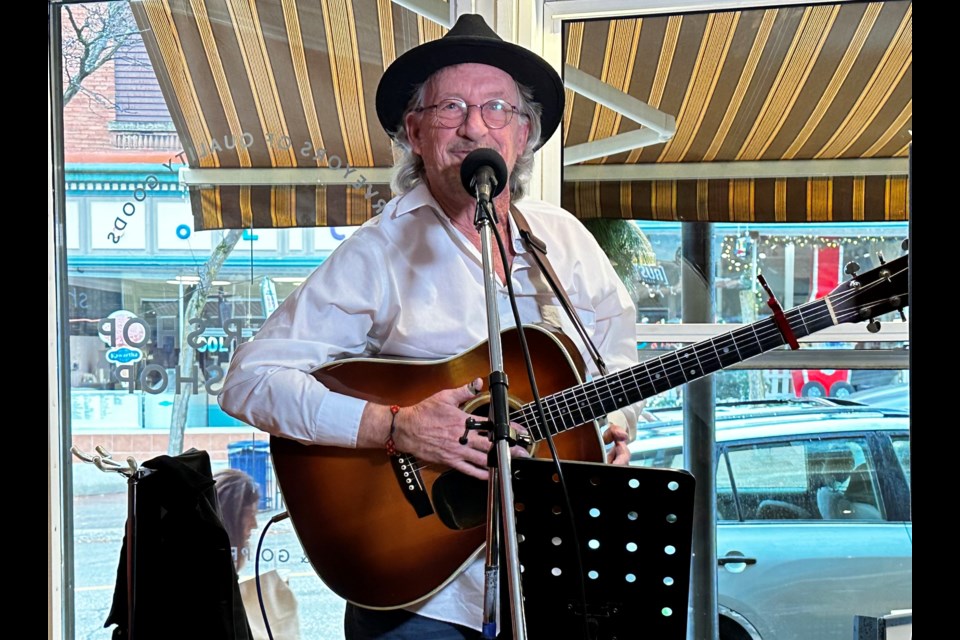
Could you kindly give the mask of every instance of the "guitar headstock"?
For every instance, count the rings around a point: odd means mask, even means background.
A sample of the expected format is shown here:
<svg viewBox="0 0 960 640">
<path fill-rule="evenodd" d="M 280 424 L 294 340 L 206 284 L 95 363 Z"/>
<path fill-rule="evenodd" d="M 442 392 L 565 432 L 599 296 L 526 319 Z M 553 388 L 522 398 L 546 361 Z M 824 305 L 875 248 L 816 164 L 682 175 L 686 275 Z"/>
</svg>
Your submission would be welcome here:
<svg viewBox="0 0 960 640">
<path fill-rule="evenodd" d="M 905 254 L 890 262 L 884 262 L 880 255 L 881 265 L 861 274 L 858 266 L 854 263 L 847 265 L 846 272 L 852 276 L 825 296 L 829 303 L 839 323 L 869 321 L 868 328 L 872 333 L 878 331 L 880 324 L 873 318 L 898 310 L 904 320 L 903 310 L 908 304 L 908 256 Z"/>
</svg>

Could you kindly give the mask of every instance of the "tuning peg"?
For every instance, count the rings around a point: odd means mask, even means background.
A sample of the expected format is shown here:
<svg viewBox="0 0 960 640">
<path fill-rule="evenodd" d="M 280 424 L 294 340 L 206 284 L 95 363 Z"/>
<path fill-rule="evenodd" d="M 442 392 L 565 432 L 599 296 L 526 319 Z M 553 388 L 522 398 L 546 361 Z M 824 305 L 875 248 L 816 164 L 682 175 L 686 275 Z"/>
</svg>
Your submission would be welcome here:
<svg viewBox="0 0 960 640">
<path fill-rule="evenodd" d="M 909 239 L 905 238 L 902 242 L 901 245 L 901 249 L 907 252 L 909 244 Z"/>
<path fill-rule="evenodd" d="M 880 323 L 875 319 L 871 319 L 867 324 L 867 330 L 872 333 L 878 333 L 881 327 Z"/>
<path fill-rule="evenodd" d="M 861 268 L 859 264 L 853 261 L 846 263 L 844 270 L 846 274 L 851 275 L 855 275 Z"/>
</svg>

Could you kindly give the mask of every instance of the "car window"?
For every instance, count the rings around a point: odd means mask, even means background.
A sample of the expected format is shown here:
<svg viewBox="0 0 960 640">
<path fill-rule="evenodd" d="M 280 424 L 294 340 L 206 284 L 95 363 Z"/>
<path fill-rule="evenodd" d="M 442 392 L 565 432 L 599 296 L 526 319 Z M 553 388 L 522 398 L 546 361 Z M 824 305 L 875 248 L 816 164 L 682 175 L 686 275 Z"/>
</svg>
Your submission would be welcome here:
<svg viewBox="0 0 960 640">
<path fill-rule="evenodd" d="M 894 436 L 892 440 L 893 447 L 908 485 L 909 487 L 911 478 L 910 465 L 910 442 L 908 436 Z"/>
<path fill-rule="evenodd" d="M 724 502 L 721 481 L 733 486 L 740 518 L 747 520 L 848 519 L 882 519 L 882 506 L 879 502 L 873 462 L 865 438 L 859 437 L 826 439 L 816 438 L 727 447 L 725 454 L 729 471 L 722 464 L 717 474 L 718 504 Z M 730 520 L 737 516 L 736 508 L 726 508 L 726 514 Z M 718 508 L 718 517 L 725 519 L 722 510 Z M 733 476 L 722 480 L 727 472 Z"/>
<path fill-rule="evenodd" d="M 718 520 L 740 520 L 739 516 L 727 459 L 724 455 L 720 455 L 718 462 L 716 478 L 717 496 L 717 516 Z"/>
<path fill-rule="evenodd" d="M 805 448 L 803 442 L 780 442 L 760 445 L 746 445 L 727 448 L 726 455 L 730 470 L 725 472 L 733 475 L 725 481 L 736 486 L 736 496 L 740 509 L 740 517 L 744 519 L 804 519 L 813 517 L 810 510 L 811 502 L 805 462 Z M 718 487 L 722 473 L 718 472 Z M 735 516 L 735 508 L 730 515 Z"/>
</svg>

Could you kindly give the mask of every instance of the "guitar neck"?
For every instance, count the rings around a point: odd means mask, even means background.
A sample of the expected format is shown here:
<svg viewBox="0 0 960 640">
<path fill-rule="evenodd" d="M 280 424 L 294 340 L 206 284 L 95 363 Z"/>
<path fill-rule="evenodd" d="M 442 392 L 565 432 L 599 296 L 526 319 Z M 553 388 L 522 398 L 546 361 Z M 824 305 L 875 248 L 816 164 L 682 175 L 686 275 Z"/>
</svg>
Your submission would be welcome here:
<svg viewBox="0 0 960 640">
<path fill-rule="evenodd" d="M 634 366 L 542 398 L 547 425 L 541 429 L 535 402 L 531 402 L 511 413 L 510 420 L 526 427 L 535 442 L 546 438 L 546 429 L 554 435 L 599 418 L 611 412 L 782 346 L 787 342 L 774 318 L 770 317 L 718 336 L 695 343 L 664 355 L 646 360 Z M 804 337 L 840 322 L 834 315 L 826 300 L 819 299 L 794 308 L 784 314 L 795 338 Z"/>
</svg>

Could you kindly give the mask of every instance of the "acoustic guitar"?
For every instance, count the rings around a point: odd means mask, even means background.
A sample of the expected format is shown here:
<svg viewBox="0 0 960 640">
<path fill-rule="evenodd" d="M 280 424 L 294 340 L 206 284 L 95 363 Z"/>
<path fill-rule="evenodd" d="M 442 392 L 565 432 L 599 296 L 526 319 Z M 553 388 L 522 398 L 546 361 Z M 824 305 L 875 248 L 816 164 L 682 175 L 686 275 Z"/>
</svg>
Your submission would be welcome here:
<svg viewBox="0 0 960 640">
<path fill-rule="evenodd" d="M 344 599 L 369 608 L 390 609 L 403 607 L 427 598 L 455 578 L 481 551 L 485 540 L 486 484 L 443 466 L 425 464 L 404 453 L 392 458 L 382 450 L 306 445 L 285 438 L 271 437 L 270 446 L 276 476 L 298 537 L 313 568 L 328 587 Z M 787 344 L 795 348 L 797 339 L 841 323 L 870 321 L 870 330 L 880 329 L 875 317 L 907 307 L 908 266 L 906 254 L 843 283 L 826 296 L 784 312 L 769 298 L 775 315 L 585 383 L 583 362 L 568 337 L 534 326 L 524 328 L 547 424 L 539 421 L 516 328 L 502 334 L 503 364 L 509 380 L 510 420 L 527 427 L 533 442 L 531 454 L 550 459 L 549 447 L 538 445 L 550 435 L 561 460 L 603 462 L 604 448 L 596 420 L 613 411 Z M 443 388 L 453 388 L 490 373 L 486 342 L 448 359 L 424 361 L 381 358 L 356 358 L 331 362 L 312 372 L 315 378 L 334 391 L 383 404 L 413 405 Z M 465 411 L 487 417 L 490 399 L 481 395 Z"/>
</svg>

